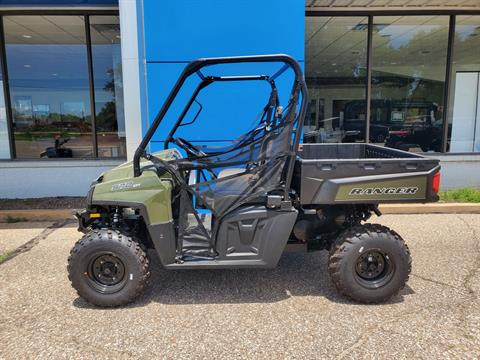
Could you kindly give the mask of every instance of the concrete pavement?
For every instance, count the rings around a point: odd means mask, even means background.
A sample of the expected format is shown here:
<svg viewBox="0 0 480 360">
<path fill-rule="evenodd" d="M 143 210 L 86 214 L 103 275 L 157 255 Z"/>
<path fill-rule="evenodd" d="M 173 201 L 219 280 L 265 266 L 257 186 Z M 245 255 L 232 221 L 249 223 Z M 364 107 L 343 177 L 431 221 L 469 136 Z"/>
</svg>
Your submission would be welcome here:
<svg viewBox="0 0 480 360">
<path fill-rule="evenodd" d="M 41 233 L 45 228 L 49 227 L 53 223 L 49 222 L 41 221 L 43 222 L 32 222 L 27 225 L 23 222 L 14 223 L 10 224 L 4 224 L 0 223 L 0 254 L 8 253 L 16 249 Z"/>
<path fill-rule="evenodd" d="M 274 358 L 480 358 L 480 215 L 468 214 L 388 215 L 371 220 L 392 227 L 404 237 L 412 252 L 413 270 L 407 287 L 389 303 L 380 305 L 360 305 L 338 297 L 327 274 L 327 253 L 285 254 L 275 270 L 166 271 L 159 268 L 155 253 L 151 254 L 153 265 L 151 284 L 144 295 L 134 304 L 120 309 L 100 309 L 91 307 L 78 297 L 67 280 L 66 263 L 69 251 L 80 235 L 73 224 L 54 229 L 28 250 L 0 265 L 0 359 L 41 358 L 217 358 Z M 33 223 L 1 224 L 2 229 L 15 225 L 16 229 L 2 232 L 1 244 L 27 234 Z"/>
</svg>

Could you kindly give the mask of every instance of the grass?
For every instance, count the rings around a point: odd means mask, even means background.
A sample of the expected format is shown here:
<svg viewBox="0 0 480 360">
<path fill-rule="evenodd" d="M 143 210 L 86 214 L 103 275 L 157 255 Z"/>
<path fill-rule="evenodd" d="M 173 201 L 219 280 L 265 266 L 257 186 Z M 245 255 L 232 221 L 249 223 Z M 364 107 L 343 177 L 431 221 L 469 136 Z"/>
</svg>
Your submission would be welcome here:
<svg viewBox="0 0 480 360">
<path fill-rule="evenodd" d="M 461 202 L 476 203 L 480 203 L 480 188 L 460 188 L 458 189 L 451 190 L 440 192 L 440 200 L 446 202 Z"/>
<path fill-rule="evenodd" d="M 8 223 L 15 223 L 28 221 L 28 219 L 23 217 L 13 217 L 9 215 L 10 216 L 7 216 L 5 220 L 7 224 Z"/>
<path fill-rule="evenodd" d="M 0 264 L 6 260 L 10 255 L 10 252 L 5 252 L 7 253 L 1 253 L 0 256 Z"/>
</svg>

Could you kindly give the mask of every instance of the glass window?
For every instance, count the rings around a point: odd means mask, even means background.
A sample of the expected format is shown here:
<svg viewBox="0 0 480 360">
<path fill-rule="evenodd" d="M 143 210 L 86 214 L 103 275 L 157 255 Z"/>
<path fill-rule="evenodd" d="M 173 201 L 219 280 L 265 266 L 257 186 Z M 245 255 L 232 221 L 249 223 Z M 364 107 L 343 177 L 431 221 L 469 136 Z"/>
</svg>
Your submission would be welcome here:
<svg viewBox="0 0 480 360">
<path fill-rule="evenodd" d="M 456 16 L 456 22 L 452 64 L 452 73 L 449 91 L 450 93 L 449 99 L 448 136 L 447 149 L 451 152 L 480 152 L 480 36 L 480 16 Z"/>
<path fill-rule="evenodd" d="M 98 156 L 101 157 L 126 157 L 125 124 L 123 108 L 123 95 L 120 38 L 120 28 L 118 16 L 91 16 L 90 19 L 94 82 Z"/>
<path fill-rule="evenodd" d="M 80 16 L 4 16 L 5 41 L 13 119 L 14 138 L 17 158 L 53 158 L 60 157 L 67 158 L 76 157 L 87 158 L 93 156 L 93 143 L 90 108 L 86 41 L 84 17 Z"/>
<path fill-rule="evenodd" d="M 372 51 L 372 89 L 370 137 L 377 143 L 383 143 L 387 146 L 405 150 L 422 152 L 433 151 L 441 151 L 443 118 L 443 106 L 448 38 L 449 16 L 387 16 L 383 17 L 374 17 Z"/>
<path fill-rule="evenodd" d="M 352 142 L 365 140 L 366 116 L 366 64 L 368 25 L 368 17 L 306 17 L 306 23 L 305 70 L 310 100 L 304 130 L 304 142 Z"/>
</svg>

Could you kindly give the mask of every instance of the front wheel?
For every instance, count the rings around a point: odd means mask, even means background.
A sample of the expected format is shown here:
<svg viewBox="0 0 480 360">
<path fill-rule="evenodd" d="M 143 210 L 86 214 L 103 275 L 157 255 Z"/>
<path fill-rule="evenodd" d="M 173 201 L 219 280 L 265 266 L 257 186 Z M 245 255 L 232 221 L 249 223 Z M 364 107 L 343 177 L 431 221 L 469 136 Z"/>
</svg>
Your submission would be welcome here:
<svg viewBox="0 0 480 360">
<path fill-rule="evenodd" d="M 70 280 L 79 295 L 91 304 L 108 307 L 124 305 L 134 300 L 142 291 L 149 275 L 149 260 L 146 252 L 141 245 L 128 236 L 118 231 L 107 229 L 90 231 L 80 239 L 71 250 L 67 268 Z"/>
<path fill-rule="evenodd" d="M 384 226 L 375 224 L 366 224 L 352 227 L 339 235 L 331 249 L 329 261 L 329 271 L 334 285 L 341 294 L 361 302 L 368 303 L 384 302 L 399 292 L 405 285 L 411 270 L 411 259 L 409 250 L 403 239 L 395 232 Z"/>
</svg>

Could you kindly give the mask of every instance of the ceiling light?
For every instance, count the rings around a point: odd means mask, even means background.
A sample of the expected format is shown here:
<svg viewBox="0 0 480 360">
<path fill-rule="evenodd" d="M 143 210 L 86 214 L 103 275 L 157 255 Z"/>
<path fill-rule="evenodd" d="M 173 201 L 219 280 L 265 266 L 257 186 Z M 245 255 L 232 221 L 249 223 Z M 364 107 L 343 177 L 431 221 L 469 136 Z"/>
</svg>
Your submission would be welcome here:
<svg viewBox="0 0 480 360">
<path fill-rule="evenodd" d="M 334 63 L 331 63 L 332 66 L 336 66 L 338 64 Z"/>
<path fill-rule="evenodd" d="M 31 37 L 33 36 L 29 35 L 24 34 L 23 36 L 22 34 L 22 37 L 28 39 L 33 38 Z"/>
<path fill-rule="evenodd" d="M 57 73 L 53 73 L 50 75 L 54 76 L 58 76 L 58 74 Z"/>
<path fill-rule="evenodd" d="M 31 68 L 31 65 L 29 64 L 25 64 L 24 67 L 27 68 Z"/>
</svg>

